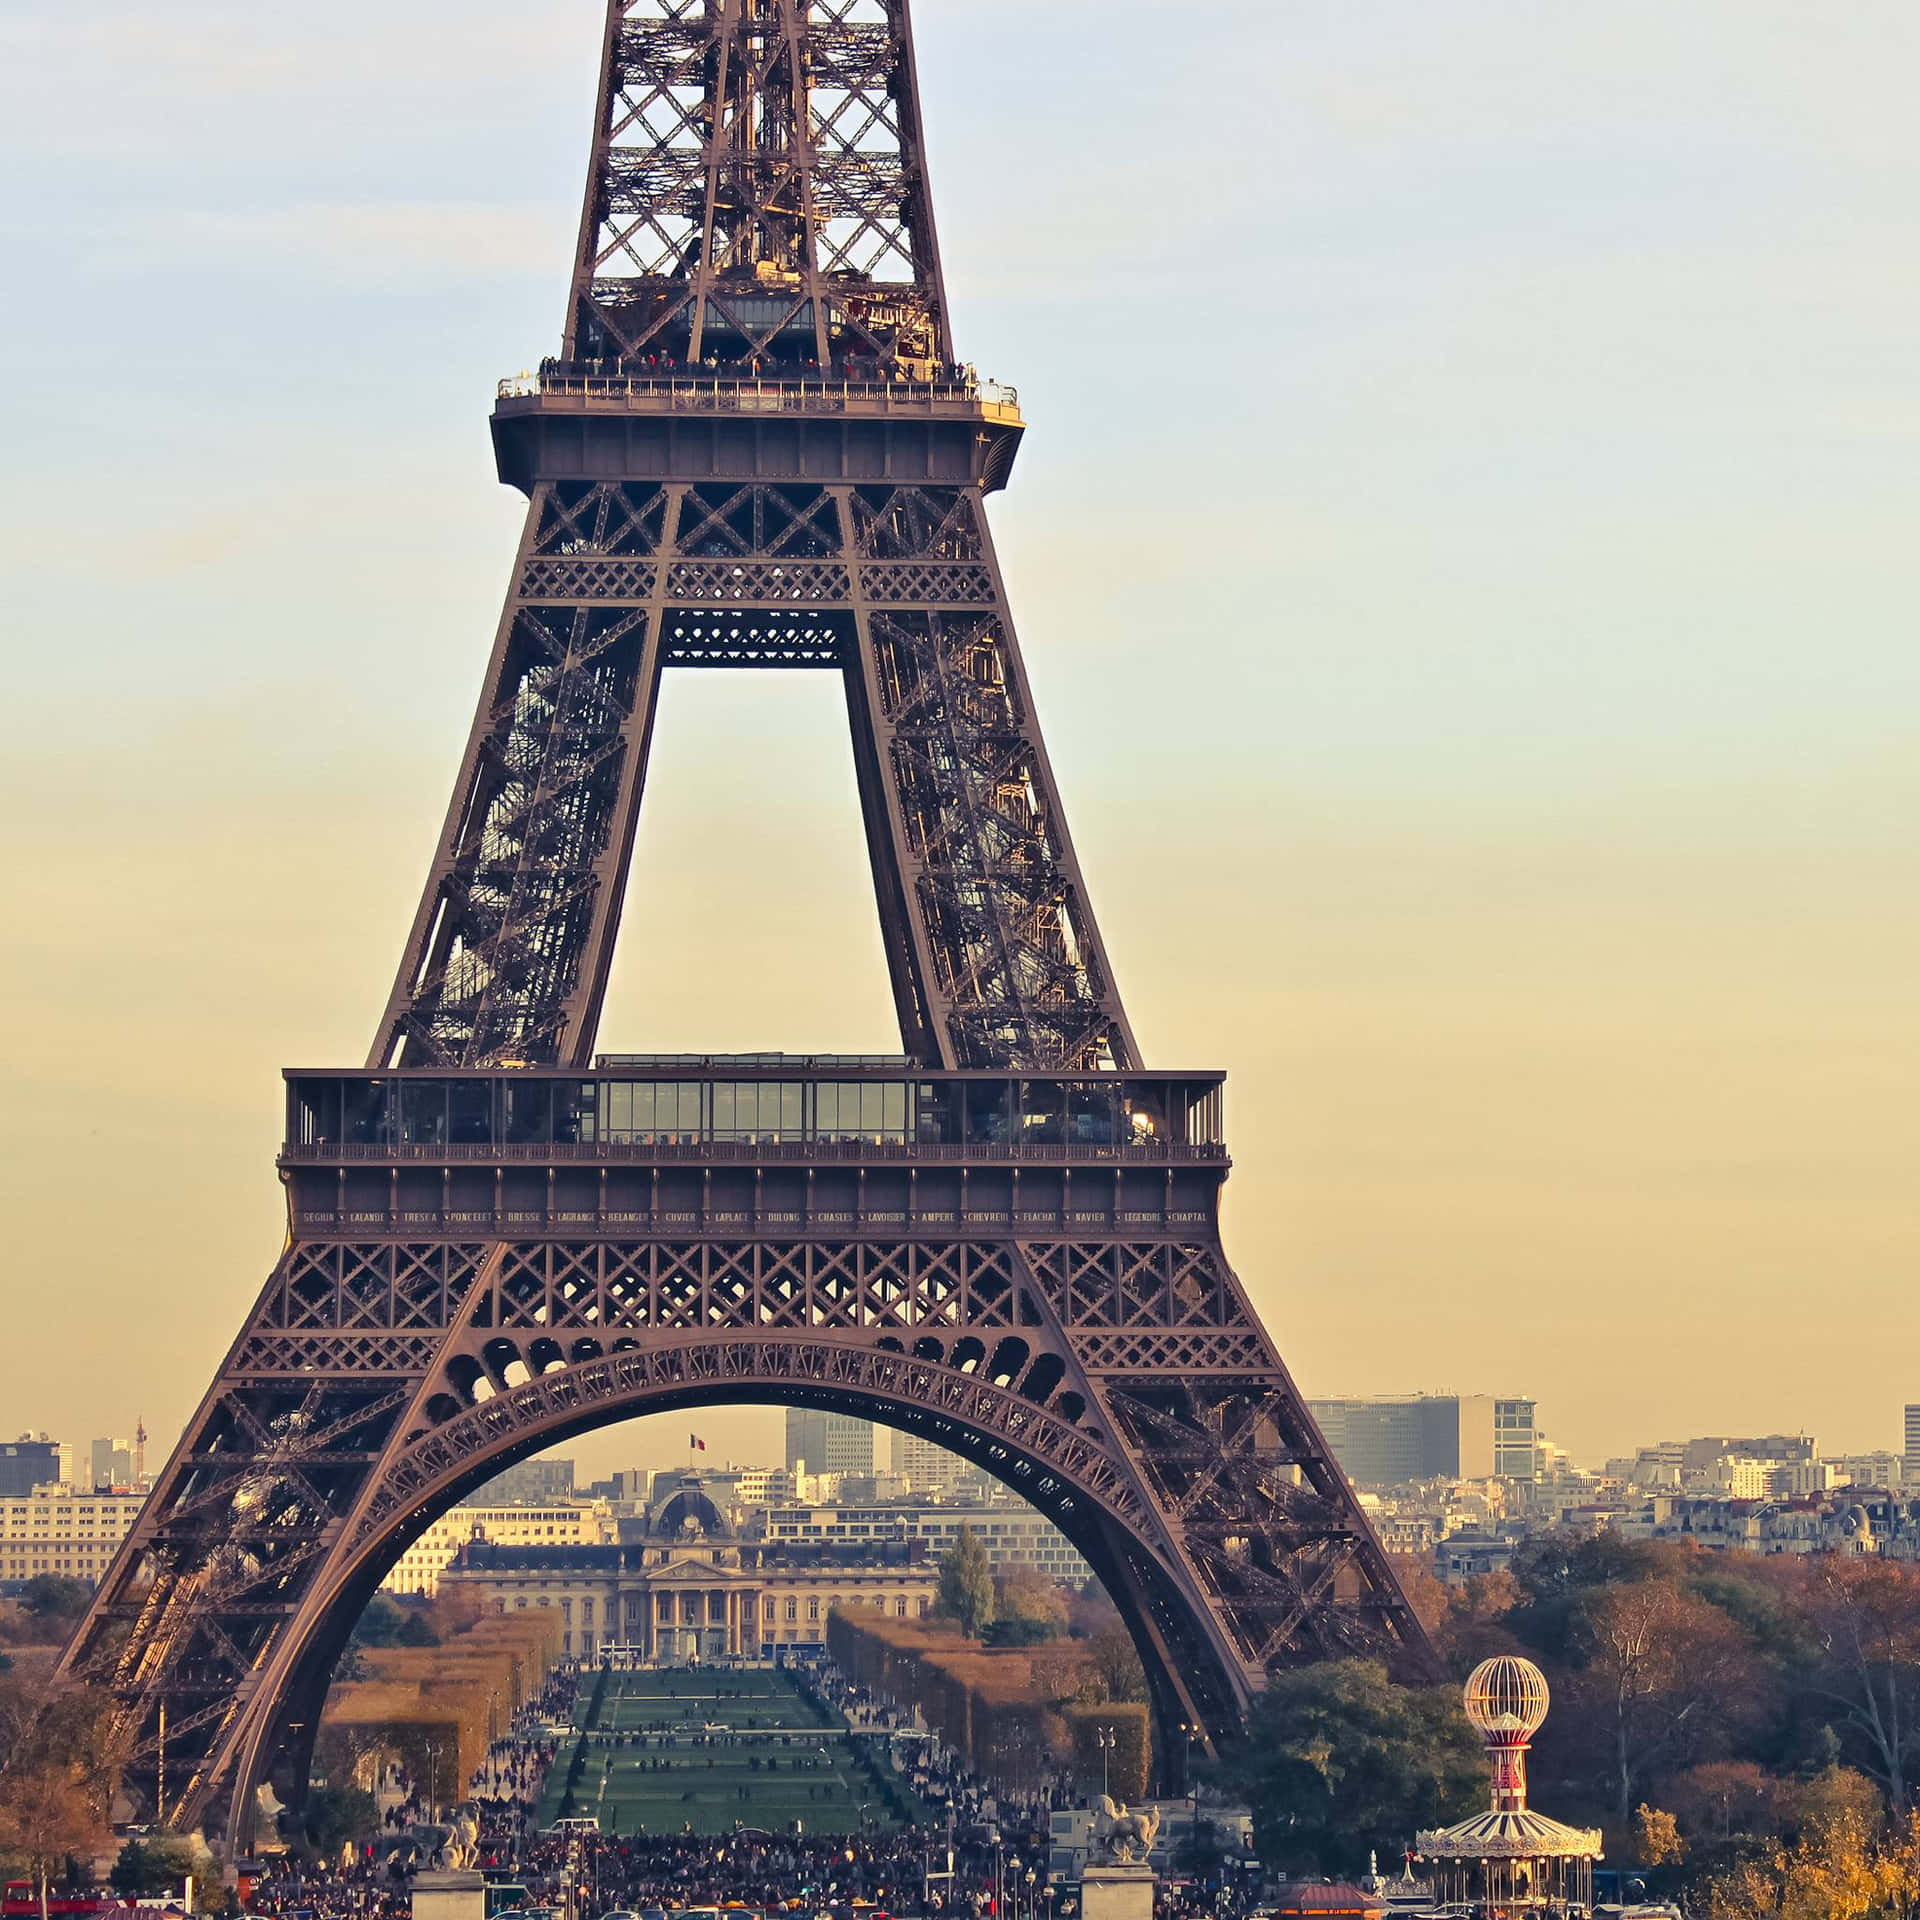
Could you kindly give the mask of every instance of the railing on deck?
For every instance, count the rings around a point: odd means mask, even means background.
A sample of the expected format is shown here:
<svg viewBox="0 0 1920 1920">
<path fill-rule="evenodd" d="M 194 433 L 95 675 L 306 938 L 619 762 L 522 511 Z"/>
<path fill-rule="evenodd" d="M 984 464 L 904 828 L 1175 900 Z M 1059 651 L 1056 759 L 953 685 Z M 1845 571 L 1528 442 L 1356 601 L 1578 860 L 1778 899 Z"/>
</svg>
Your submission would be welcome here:
<svg viewBox="0 0 1920 1920">
<path fill-rule="evenodd" d="M 1017 388 L 992 381 L 865 381 L 825 379 L 730 378 L 714 374 L 601 375 L 524 372 L 498 381 L 497 399 L 507 401 L 558 397 L 623 404 L 646 411 L 770 413 L 937 413 L 956 406 L 980 409 L 990 418 L 1016 425 L 1020 420 Z"/>
</svg>

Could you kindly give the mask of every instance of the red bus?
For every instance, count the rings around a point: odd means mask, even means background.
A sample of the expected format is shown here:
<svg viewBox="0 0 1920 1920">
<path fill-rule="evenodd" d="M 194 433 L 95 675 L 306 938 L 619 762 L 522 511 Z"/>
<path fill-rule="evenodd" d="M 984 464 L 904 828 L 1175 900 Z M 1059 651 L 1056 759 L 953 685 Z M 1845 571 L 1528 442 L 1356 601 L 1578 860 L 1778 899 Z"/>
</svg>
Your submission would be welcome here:
<svg viewBox="0 0 1920 1920">
<path fill-rule="evenodd" d="M 65 1916 L 72 1920 L 95 1920 L 98 1916 L 130 1914 L 136 1910 L 137 1902 L 99 1893 L 77 1893 L 49 1888 L 46 1906 L 47 1916 Z M 0 1897 L 0 1915 L 6 1920 L 38 1920 L 41 1910 L 38 1888 L 34 1882 L 22 1880 L 6 1881 Z"/>
</svg>

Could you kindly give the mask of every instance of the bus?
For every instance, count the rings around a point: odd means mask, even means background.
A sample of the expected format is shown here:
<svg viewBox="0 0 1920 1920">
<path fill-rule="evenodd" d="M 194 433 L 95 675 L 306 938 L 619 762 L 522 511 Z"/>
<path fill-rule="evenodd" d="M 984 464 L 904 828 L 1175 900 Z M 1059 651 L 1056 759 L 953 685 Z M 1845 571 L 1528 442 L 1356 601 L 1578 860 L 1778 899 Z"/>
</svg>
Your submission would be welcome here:
<svg viewBox="0 0 1920 1920">
<path fill-rule="evenodd" d="M 137 1909 L 136 1901 L 93 1892 L 80 1893 L 57 1890 L 49 1887 L 45 1909 L 49 1917 L 62 1916 L 69 1920 L 94 1920 L 95 1916 L 131 1914 Z M 41 1909 L 37 1883 L 26 1880 L 8 1880 L 0 1891 L 0 1913 L 7 1920 L 38 1920 Z"/>
</svg>

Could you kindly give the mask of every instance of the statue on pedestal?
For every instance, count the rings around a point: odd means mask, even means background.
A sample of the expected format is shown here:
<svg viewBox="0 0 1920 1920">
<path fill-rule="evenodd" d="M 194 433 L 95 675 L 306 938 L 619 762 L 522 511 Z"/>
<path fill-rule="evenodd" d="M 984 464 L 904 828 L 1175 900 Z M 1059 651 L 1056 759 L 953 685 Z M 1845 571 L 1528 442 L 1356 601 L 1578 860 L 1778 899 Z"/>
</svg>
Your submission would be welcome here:
<svg viewBox="0 0 1920 1920">
<path fill-rule="evenodd" d="M 1097 1798 L 1092 1831 L 1092 1851 L 1101 1865 L 1138 1865 L 1147 1860 L 1159 1831 L 1160 1815 L 1156 1809 L 1131 1813 L 1123 1803 L 1116 1803 L 1109 1795 L 1103 1794 Z"/>
</svg>

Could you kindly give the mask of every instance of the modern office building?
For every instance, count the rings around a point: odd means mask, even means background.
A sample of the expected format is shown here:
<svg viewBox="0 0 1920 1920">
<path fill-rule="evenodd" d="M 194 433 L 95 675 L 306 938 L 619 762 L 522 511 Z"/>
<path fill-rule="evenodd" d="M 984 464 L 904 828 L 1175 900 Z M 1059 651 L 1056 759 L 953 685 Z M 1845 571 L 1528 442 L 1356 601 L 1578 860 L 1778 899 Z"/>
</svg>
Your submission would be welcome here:
<svg viewBox="0 0 1920 1920">
<path fill-rule="evenodd" d="M 814 1474 L 872 1474 L 875 1467 L 875 1432 L 871 1423 L 854 1417 L 804 1408 L 789 1408 L 786 1414 L 786 1466 L 789 1472 L 805 1471 Z"/>
<path fill-rule="evenodd" d="M 1359 1486 L 1389 1486 L 1434 1479 L 1507 1479 L 1531 1484 L 1536 1472 L 1535 1402 L 1527 1399 L 1445 1394 L 1317 1400 L 1309 1403 L 1345 1473 Z"/>
<path fill-rule="evenodd" d="M 575 1468 L 572 1459 L 530 1459 L 507 1468 L 475 1493 L 464 1505 L 494 1507 L 549 1504 L 572 1500 L 575 1494 Z"/>
<path fill-rule="evenodd" d="M 90 1477 L 85 1484 L 98 1491 L 135 1489 L 140 1476 L 134 1441 L 125 1438 L 94 1438 L 89 1449 Z"/>
<path fill-rule="evenodd" d="M 931 1442 L 906 1433 L 896 1433 L 894 1440 L 894 1463 L 896 1471 L 905 1476 L 914 1496 L 944 1496 L 951 1493 L 963 1480 L 978 1479 L 979 1471 L 963 1459 Z"/>
<path fill-rule="evenodd" d="M 29 1495 L 38 1487 L 58 1484 L 63 1478 L 60 1446 L 43 1434 L 37 1437 L 24 1435 L 14 1442 L 0 1443 L 0 1497 L 11 1498 Z"/>
<path fill-rule="evenodd" d="M 1920 1403 L 1912 1403 L 1904 1407 L 1904 1435 L 1902 1460 L 1903 1480 L 1906 1486 L 1920 1486 Z"/>
</svg>

